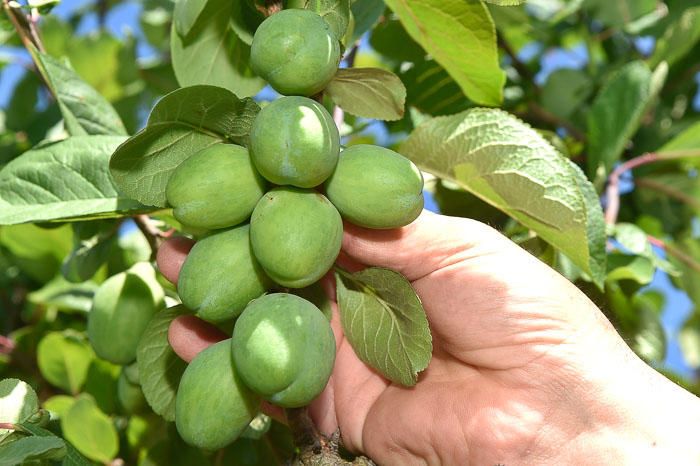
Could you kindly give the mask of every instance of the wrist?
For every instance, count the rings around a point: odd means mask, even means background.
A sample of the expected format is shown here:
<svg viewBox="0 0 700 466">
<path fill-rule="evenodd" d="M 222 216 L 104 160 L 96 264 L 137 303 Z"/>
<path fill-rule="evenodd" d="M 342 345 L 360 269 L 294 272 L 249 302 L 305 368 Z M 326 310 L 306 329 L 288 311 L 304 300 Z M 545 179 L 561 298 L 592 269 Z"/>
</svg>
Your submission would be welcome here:
<svg viewBox="0 0 700 466">
<path fill-rule="evenodd" d="M 579 373 L 592 374 L 584 380 L 579 380 L 578 387 L 567 398 L 575 397 L 574 408 L 558 412 L 559 422 L 554 423 L 559 431 L 557 436 L 554 432 L 549 434 L 559 439 L 558 445 L 551 445 L 548 463 L 565 464 L 655 464 L 700 464 L 700 448 L 696 434 L 700 428 L 700 400 L 696 397 L 667 379 L 647 365 L 632 352 L 615 333 L 614 338 L 607 338 L 607 345 L 598 338 L 596 350 L 592 350 L 585 359 L 586 368 Z"/>
</svg>

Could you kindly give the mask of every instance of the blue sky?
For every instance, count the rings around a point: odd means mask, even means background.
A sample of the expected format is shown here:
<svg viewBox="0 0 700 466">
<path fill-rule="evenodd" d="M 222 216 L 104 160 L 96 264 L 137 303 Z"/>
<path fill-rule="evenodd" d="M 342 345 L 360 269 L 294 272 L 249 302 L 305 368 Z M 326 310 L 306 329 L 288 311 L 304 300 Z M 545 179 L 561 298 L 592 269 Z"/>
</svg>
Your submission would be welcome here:
<svg viewBox="0 0 700 466">
<path fill-rule="evenodd" d="M 690 376 L 692 371 L 684 362 L 675 336 L 692 309 L 692 304 L 685 294 L 675 289 L 670 283 L 668 276 L 658 270 L 649 288 L 661 291 L 667 299 L 663 313 L 662 322 L 670 343 L 668 349 L 666 367 L 683 375 Z M 140 60 L 146 60 L 154 56 L 155 52 L 144 40 L 139 25 L 139 18 L 142 8 L 141 2 L 130 1 L 120 3 L 109 11 L 106 17 L 105 26 L 116 37 L 123 38 L 129 35 L 136 36 L 138 40 L 137 55 Z M 29 63 L 29 57 L 23 50 L 4 47 L 0 47 L 0 60 L 11 62 L 0 73 L 0 108 L 5 108 L 12 94 L 14 87 L 25 71 L 23 64 Z M 570 49 L 552 49 L 543 54 L 541 60 L 541 70 L 536 77 L 537 82 L 544 83 L 550 73 L 561 68 L 572 68 L 581 69 L 586 65 L 588 58 L 585 47 L 581 46 Z M 76 12 L 92 4 L 95 0 L 64 0 L 51 12 L 65 20 Z M 98 19 L 95 13 L 86 14 L 76 30 L 78 34 L 88 34 L 98 27 Z M 380 145 L 388 142 L 388 135 L 381 124 L 373 124 L 366 130 L 374 135 Z M 646 37 L 636 39 L 635 45 L 643 53 L 651 53 L 654 45 L 653 39 Z M 523 59 L 528 59 L 539 51 L 536 43 L 521 52 Z M 438 209 L 433 200 L 427 196 L 426 207 L 432 210 Z M 694 109 L 700 112 L 700 94 L 694 99 Z M 695 78 L 700 82 L 700 74 Z"/>
</svg>

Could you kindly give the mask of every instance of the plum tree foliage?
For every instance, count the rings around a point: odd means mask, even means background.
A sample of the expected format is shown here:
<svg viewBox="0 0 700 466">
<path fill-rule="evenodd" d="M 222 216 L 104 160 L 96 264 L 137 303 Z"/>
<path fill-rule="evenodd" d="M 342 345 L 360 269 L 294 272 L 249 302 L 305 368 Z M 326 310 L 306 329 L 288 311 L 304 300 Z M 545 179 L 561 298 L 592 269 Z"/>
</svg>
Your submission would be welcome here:
<svg viewBox="0 0 700 466">
<path fill-rule="evenodd" d="M 393 383 L 413 386 L 431 359 L 431 336 L 426 315 L 408 281 L 394 271 L 375 267 L 354 275 L 338 264 L 344 229 L 348 224 L 375 229 L 399 229 L 415 220 L 424 207 L 489 223 L 573 282 L 600 305 L 632 348 L 645 360 L 697 394 L 700 359 L 700 250 L 696 228 L 700 131 L 697 76 L 700 51 L 700 8 L 682 0 L 537 2 L 485 0 L 146 0 L 136 19 L 138 33 L 117 36 L 109 27 L 125 2 L 97 0 L 76 10 L 69 0 L 2 2 L 0 81 L 10 98 L 0 100 L 0 399 L 0 459 L 11 454 L 14 461 L 73 464 L 280 464 L 298 454 L 316 454 L 317 440 L 303 408 L 326 388 L 334 363 L 336 345 L 330 314 L 362 319 L 364 330 L 387 320 L 416 341 L 389 338 L 381 341 L 350 326 L 342 330 L 367 363 Z M 169 345 L 168 329 L 175 318 L 194 315 L 216 326 L 223 339 L 185 363 Z M 176 235 L 196 240 L 173 284 L 155 267 L 155 252 L 164 239 Z M 662 323 L 665 302 L 680 292 L 694 305 L 678 328 Z M 667 347 L 679 343 L 688 376 L 665 367 Z M 286 410 L 290 428 L 262 413 L 267 402 Z M 332 307 L 321 280 L 342 280 Z M 321 451 L 325 464 L 344 464 L 337 452 Z M 95 16 L 99 25 L 89 35 L 79 26 Z M 393 356 L 420 348 L 403 366 Z M 145 48 L 153 52 L 148 60 L 136 60 Z M 671 278 L 661 287 L 654 277 Z"/>
</svg>

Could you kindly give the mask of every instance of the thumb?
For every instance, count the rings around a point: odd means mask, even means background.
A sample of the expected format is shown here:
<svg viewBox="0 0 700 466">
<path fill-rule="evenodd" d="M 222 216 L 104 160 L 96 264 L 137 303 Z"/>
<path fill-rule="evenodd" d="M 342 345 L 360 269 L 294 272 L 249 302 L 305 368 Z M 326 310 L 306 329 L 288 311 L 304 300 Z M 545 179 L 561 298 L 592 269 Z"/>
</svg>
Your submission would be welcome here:
<svg viewBox="0 0 700 466">
<path fill-rule="evenodd" d="M 386 267 L 400 272 L 411 281 L 416 280 L 471 255 L 476 255 L 472 248 L 485 242 L 492 243 L 496 241 L 500 244 L 504 238 L 495 230 L 482 223 L 468 219 L 444 216 L 424 210 L 414 222 L 404 227 L 390 230 L 374 230 L 362 228 L 348 223 L 344 225 L 343 252 L 351 259 L 368 266 Z"/>
</svg>

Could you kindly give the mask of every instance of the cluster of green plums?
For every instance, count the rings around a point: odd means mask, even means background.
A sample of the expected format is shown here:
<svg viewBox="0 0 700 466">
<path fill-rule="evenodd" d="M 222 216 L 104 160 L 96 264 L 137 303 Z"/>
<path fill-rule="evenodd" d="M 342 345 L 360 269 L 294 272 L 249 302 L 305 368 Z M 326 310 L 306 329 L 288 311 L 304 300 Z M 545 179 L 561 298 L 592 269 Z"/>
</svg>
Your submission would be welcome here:
<svg viewBox="0 0 700 466">
<path fill-rule="evenodd" d="M 292 293 L 318 282 L 332 267 L 340 251 L 343 233 L 343 219 L 359 226 L 378 229 L 398 228 L 412 222 L 423 208 L 423 177 L 410 161 L 392 150 L 370 145 L 354 145 L 341 151 L 339 131 L 325 107 L 311 98 L 323 90 L 336 73 L 341 56 L 340 45 L 323 18 L 305 9 L 286 9 L 267 18 L 255 33 L 251 50 L 251 64 L 256 73 L 284 96 L 264 106 L 253 122 L 247 147 L 231 144 L 215 144 L 190 156 L 173 171 L 166 186 L 166 197 L 176 219 L 189 231 L 205 232 L 193 246 L 180 270 L 176 289 L 183 305 L 202 319 L 225 328 L 235 321 L 231 338 L 205 349 L 189 364 L 179 384 L 176 401 L 176 426 L 184 441 L 204 449 L 219 449 L 236 439 L 259 411 L 262 399 L 282 407 L 300 407 L 309 404 L 326 386 L 335 360 L 335 341 L 328 318 L 312 303 Z"/>
</svg>

